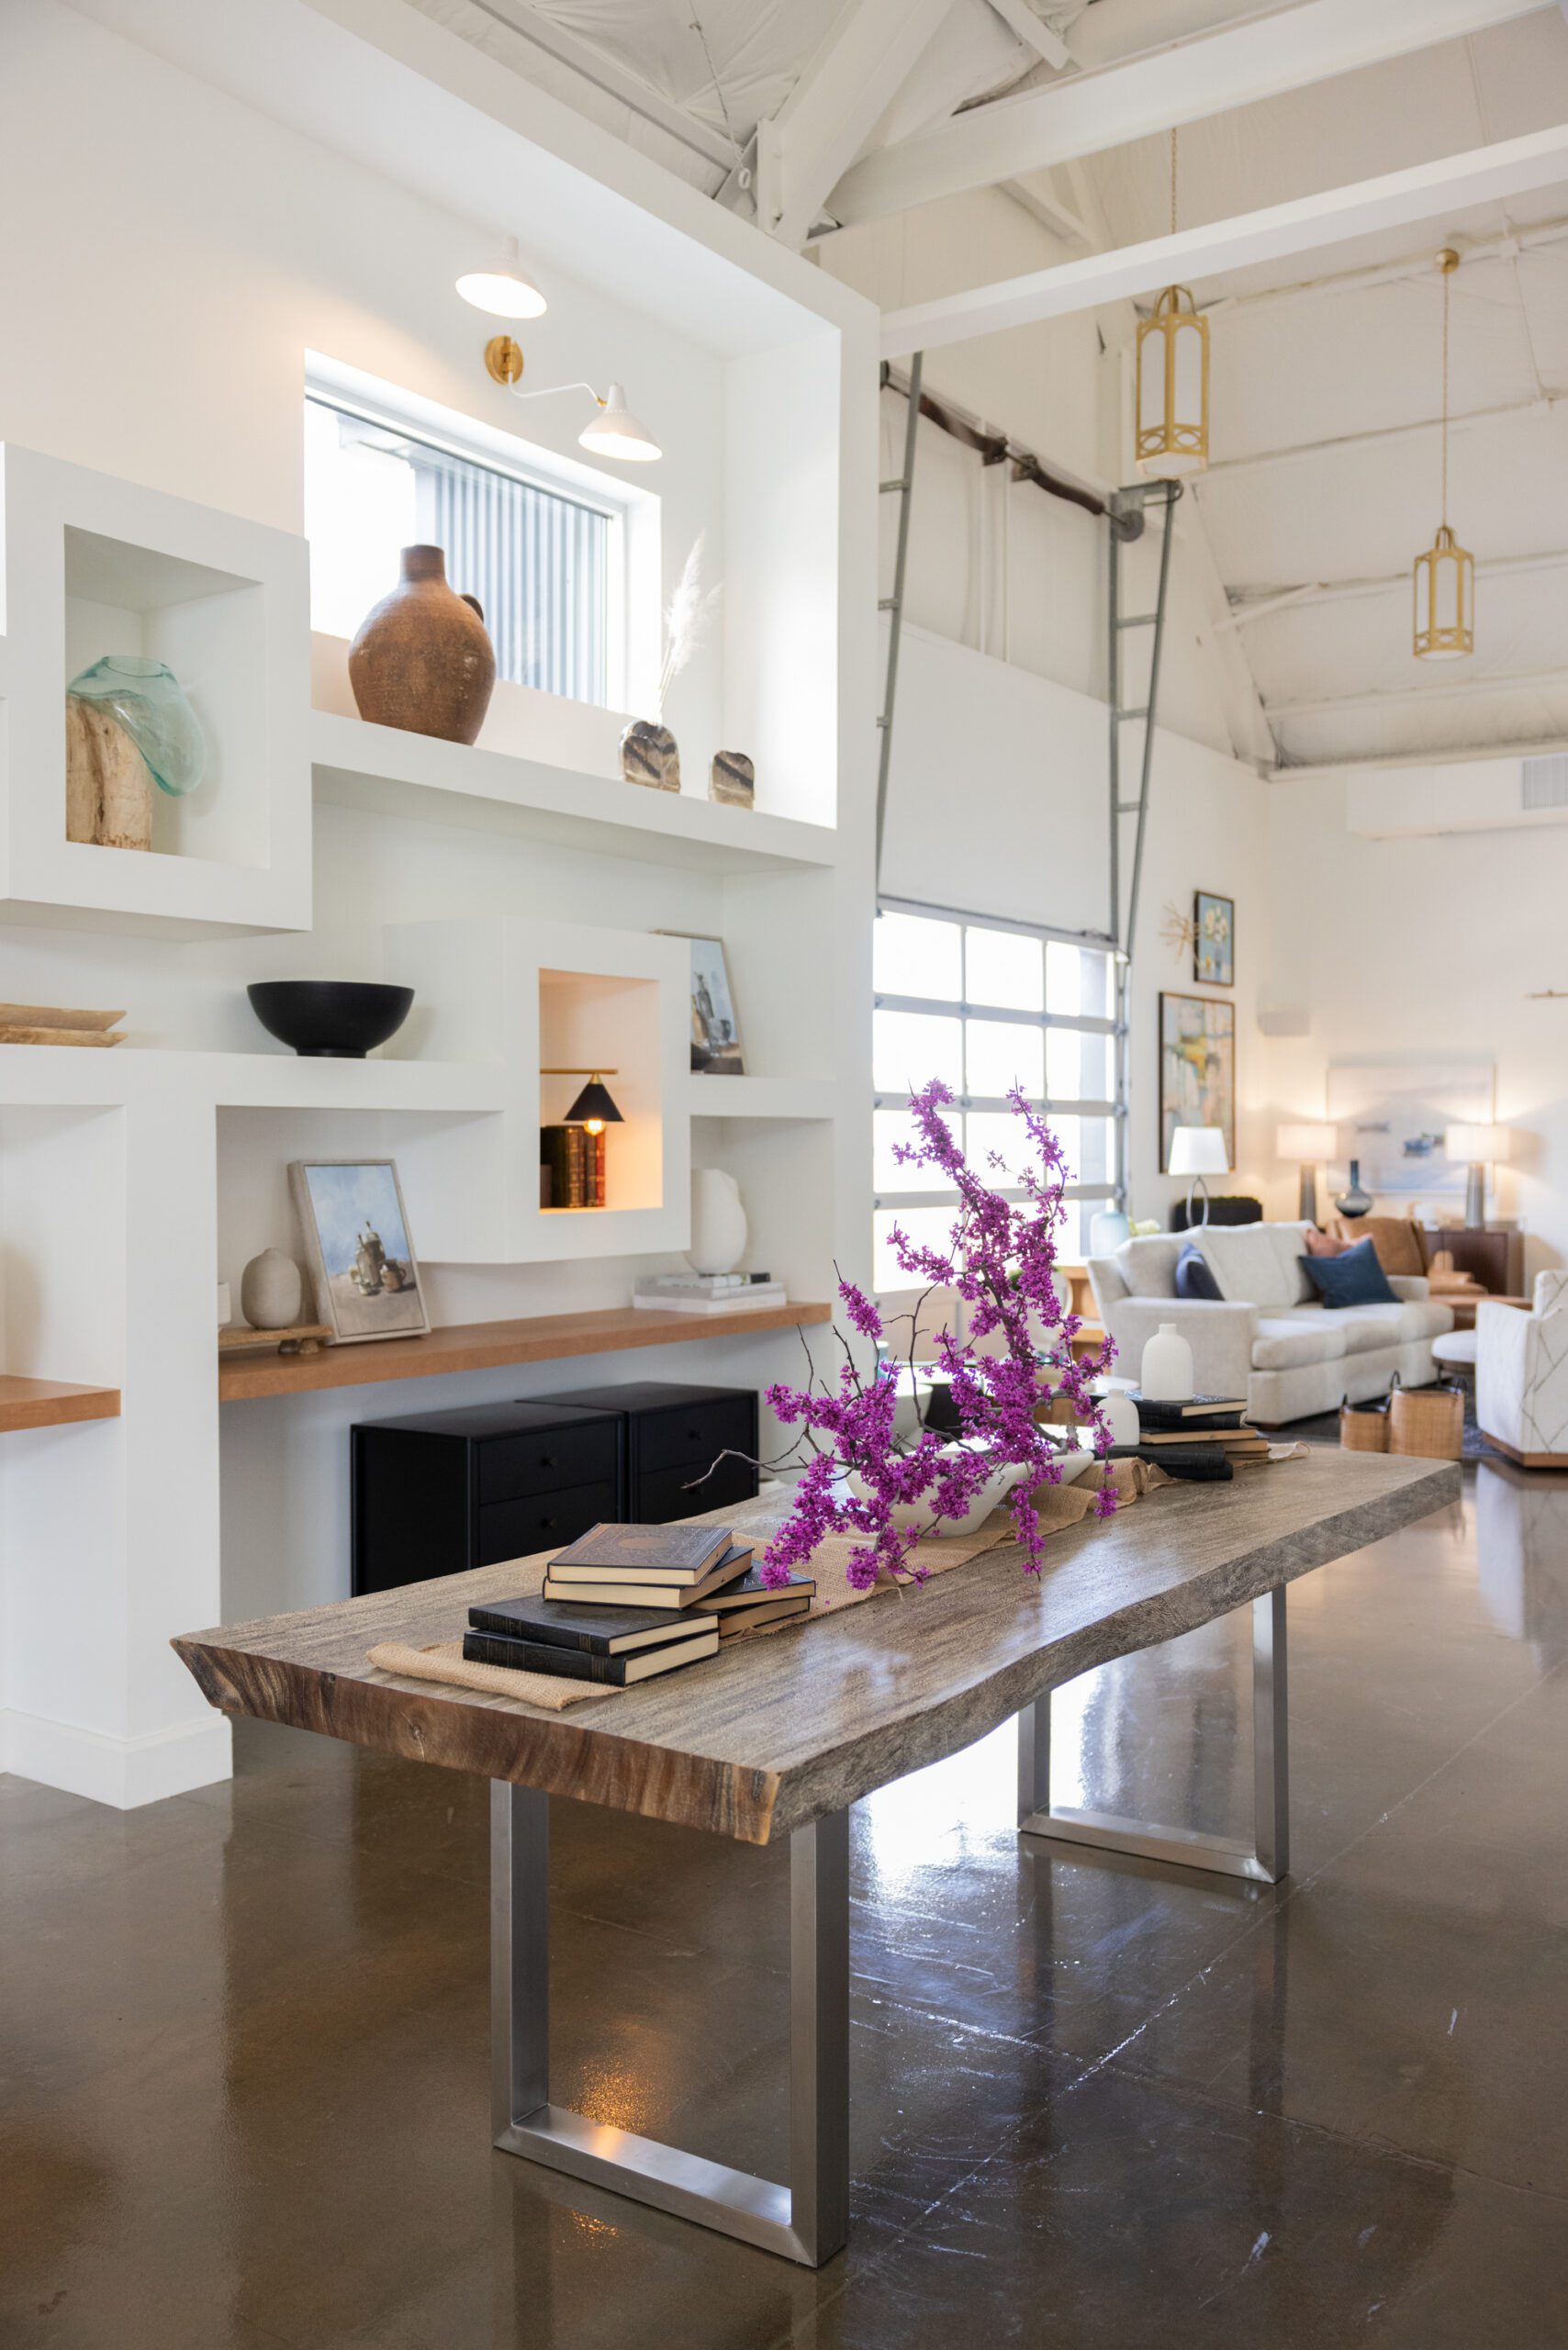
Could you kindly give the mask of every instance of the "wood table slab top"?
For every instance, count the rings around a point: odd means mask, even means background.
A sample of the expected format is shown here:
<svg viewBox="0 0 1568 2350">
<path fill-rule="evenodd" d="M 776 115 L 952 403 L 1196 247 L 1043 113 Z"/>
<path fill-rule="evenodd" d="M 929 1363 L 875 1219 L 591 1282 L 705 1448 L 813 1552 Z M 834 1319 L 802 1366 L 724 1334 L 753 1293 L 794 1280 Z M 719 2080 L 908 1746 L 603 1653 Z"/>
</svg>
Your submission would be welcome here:
<svg viewBox="0 0 1568 2350">
<path fill-rule="evenodd" d="M 973 1742 L 1043 1693 L 1108 1660 L 1167 1640 L 1395 1530 L 1459 1497 L 1458 1464 L 1320 1449 L 1221 1484 L 1170 1484 L 1114 1518 L 1052 1537 L 1037 1583 L 1011 1541 L 925 1584 L 776 1635 L 742 1639 L 700 1666 L 552 1713 L 507 1698 L 434 1687 L 372 1669 L 365 1652 L 382 1639 L 426 1645 L 461 1634 L 470 1605 L 537 1590 L 544 1561 L 501 1564 L 318 1608 L 183 1637 L 173 1643 L 212 1704 L 225 1711 L 302 1727 L 368 1747 L 764 1844 Z M 746 1528 L 759 1546 L 789 1506 L 783 1493 L 708 1517 Z"/>
</svg>

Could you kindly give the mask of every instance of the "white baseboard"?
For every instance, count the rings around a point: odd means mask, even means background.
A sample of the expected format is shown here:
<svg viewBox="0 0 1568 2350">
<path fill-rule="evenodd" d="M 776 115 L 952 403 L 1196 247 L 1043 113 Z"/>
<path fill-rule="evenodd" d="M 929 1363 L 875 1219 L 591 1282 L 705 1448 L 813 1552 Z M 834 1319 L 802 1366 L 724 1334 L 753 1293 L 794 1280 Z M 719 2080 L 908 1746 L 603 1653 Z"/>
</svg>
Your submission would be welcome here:
<svg viewBox="0 0 1568 2350">
<path fill-rule="evenodd" d="M 13 1708 L 0 1708 L 0 1773 L 6 1772 L 118 1808 L 129 1809 L 231 1777 L 231 1730 L 228 1719 L 215 1713 L 165 1730 L 122 1740 Z"/>
</svg>

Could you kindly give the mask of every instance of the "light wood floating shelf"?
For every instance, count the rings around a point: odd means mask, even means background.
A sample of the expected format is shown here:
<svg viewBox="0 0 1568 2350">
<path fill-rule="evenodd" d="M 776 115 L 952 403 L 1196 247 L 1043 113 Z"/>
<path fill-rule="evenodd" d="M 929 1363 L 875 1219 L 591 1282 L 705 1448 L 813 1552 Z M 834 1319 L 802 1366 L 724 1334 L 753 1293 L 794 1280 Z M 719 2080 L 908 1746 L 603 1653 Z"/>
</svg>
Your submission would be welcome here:
<svg viewBox="0 0 1568 2350">
<path fill-rule="evenodd" d="M 0 1433 L 34 1429 L 118 1417 L 122 1410 L 120 1390 L 0 1374 Z"/>
<path fill-rule="evenodd" d="M 792 1304 L 716 1314 L 667 1313 L 627 1307 L 437 1328 L 424 1337 L 399 1338 L 332 1347 L 310 1357 L 257 1357 L 219 1361 L 219 1403 L 545 1361 L 676 1343 L 825 1324 L 833 1317 L 828 1304 Z"/>
</svg>

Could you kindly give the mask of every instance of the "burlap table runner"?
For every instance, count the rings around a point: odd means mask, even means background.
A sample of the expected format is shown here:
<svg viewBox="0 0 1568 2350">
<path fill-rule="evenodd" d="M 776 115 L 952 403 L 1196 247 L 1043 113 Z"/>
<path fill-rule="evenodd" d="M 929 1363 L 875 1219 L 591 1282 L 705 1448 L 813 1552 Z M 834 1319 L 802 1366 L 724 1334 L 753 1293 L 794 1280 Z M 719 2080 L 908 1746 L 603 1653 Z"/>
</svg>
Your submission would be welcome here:
<svg viewBox="0 0 1568 2350">
<path fill-rule="evenodd" d="M 460 1638 L 421 1648 L 393 1641 L 378 1643 L 367 1652 L 371 1666 L 386 1673 L 518 1699 L 551 1711 L 625 1694 L 616 1687 L 466 1661 Z M 857 1538 L 832 1535 L 820 1543 L 810 1562 L 820 1586 L 808 1613 L 734 1634 L 722 1644 L 798 1630 L 813 1620 L 905 1588 L 886 1578 L 863 1592 L 849 1585 L 845 1576 Z M 1005 1511 L 997 1511 L 973 1534 L 925 1538 L 917 1554 L 929 1577 L 948 1572 L 1013 1538 L 1012 1519 Z M 1082 1522 L 1092 1511 L 1096 1480 L 1087 1475 L 1074 1483 L 1045 1488 L 1036 1501 L 1042 1531 L 1048 1537 Z M 1125 1507 L 1170 1480 L 1157 1466 L 1131 1458 L 1109 1463 L 1120 1506 Z M 541 1567 L 555 1555 L 551 1551 L 516 1561 L 520 1568 Z"/>
</svg>

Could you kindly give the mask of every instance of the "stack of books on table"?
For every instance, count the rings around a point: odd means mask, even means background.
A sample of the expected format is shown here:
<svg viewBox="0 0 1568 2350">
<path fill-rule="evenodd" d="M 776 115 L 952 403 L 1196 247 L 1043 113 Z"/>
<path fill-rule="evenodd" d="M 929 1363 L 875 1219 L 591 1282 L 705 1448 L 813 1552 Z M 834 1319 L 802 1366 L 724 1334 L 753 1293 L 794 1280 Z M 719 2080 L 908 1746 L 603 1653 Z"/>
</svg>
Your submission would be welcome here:
<svg viewBox="0 0 1568 2350">
<path fill-rule="evenodd" d="M 1149 1399 L 1135 1389 L 1130 1395 L 1139 1413 L 1138 1457 L 1156 1462 L 1173 1477 L 1193 1481 L 1227 1481 L 1234 1475 L 1235 1466 L 1266 1463 L 1270 1453 L 1269 1439 L 1245 1421 L 1245 1400 L 1198 1394 L 1182 1403 Z"/>
<path fill-rule="evenodd" d="M 808 1613 L 816 1584 L 811 1578 L 794 1577 L 776 1590 L 760 1583 L 750 1546 L 734 1539 L 732 1530 L 689 1523 L 660 1527 L 599 1524 L 553 1559 L 540 1595 L 471 1606 L 462 1653 L 470 1661 L 623 1687 L 714 1655 L 722 1639 L 750 1628 Z"/>
<path fill-rule="evenodd" d="M 786 1288 L 766 1272 L 708 1275 L 689 1272 L 640 1279 L 635 1284 L 633 1303 L 635 1307 L 701 1314 L 756 1309 L 786 1303 Z"/>
</svg>

